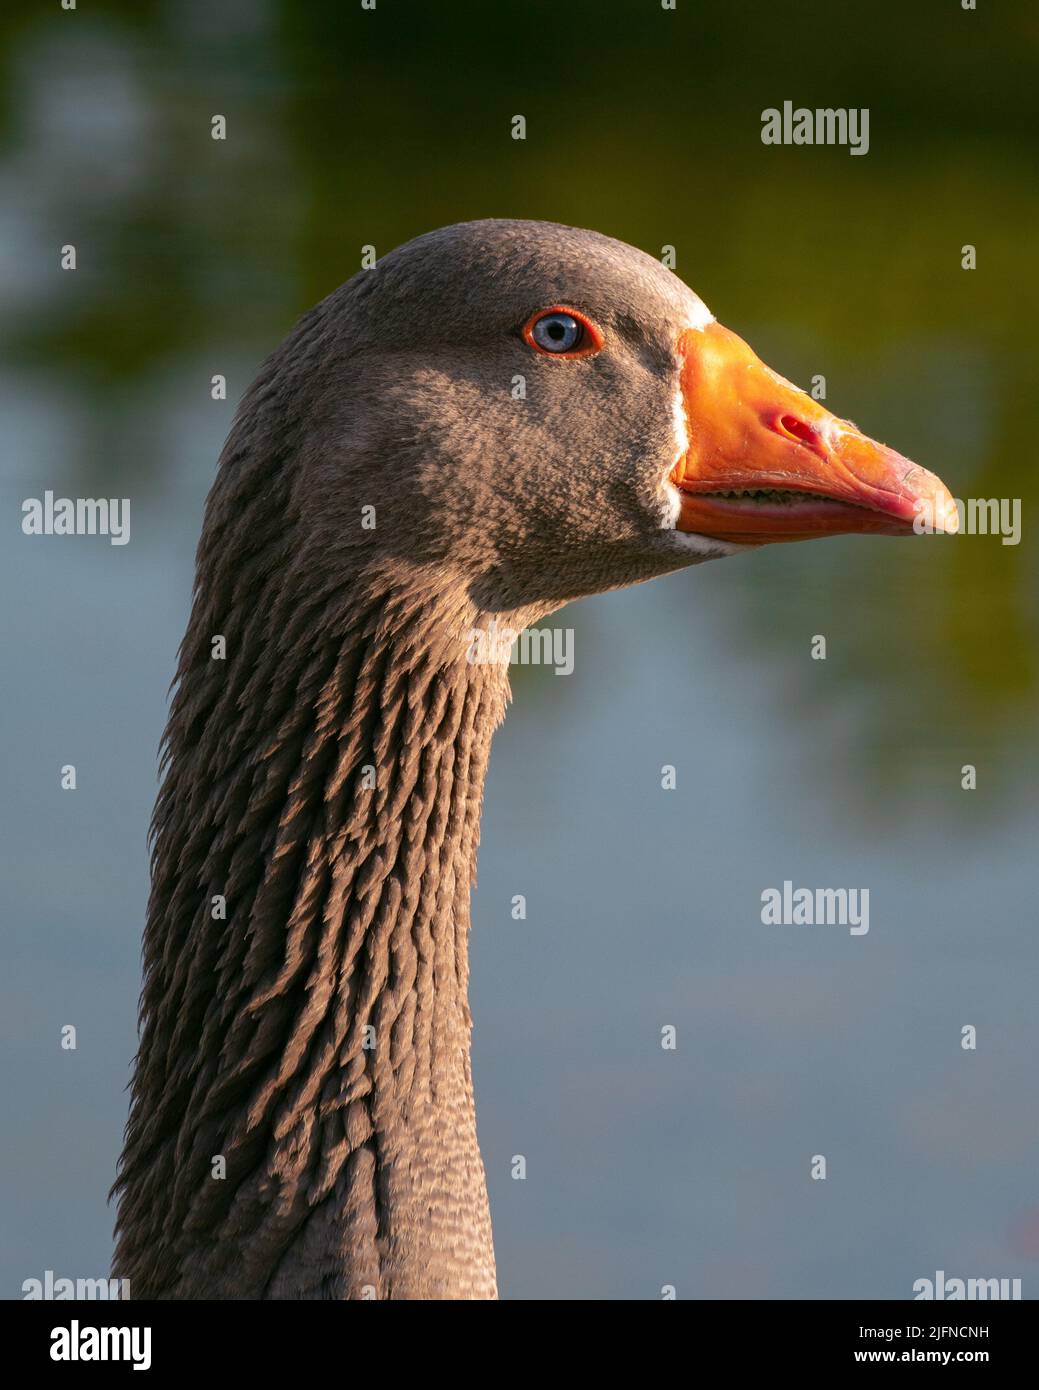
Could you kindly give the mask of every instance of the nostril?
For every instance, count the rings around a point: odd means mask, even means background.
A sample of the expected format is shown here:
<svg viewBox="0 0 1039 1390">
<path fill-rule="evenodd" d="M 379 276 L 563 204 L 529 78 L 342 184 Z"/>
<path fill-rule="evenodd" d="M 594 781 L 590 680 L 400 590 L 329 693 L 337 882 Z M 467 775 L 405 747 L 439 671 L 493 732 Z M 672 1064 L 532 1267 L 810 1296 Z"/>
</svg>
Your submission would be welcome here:
<svg viewBox="0 0 1039 1390">
<path fill-rule="evenodd" d="M 779 423 L 782 431 L 803 443 L 812 443 L 816 438 L 816 433 L 813 427 L 796 417 L 789 415 L 782 416 Z"/>
</svg>

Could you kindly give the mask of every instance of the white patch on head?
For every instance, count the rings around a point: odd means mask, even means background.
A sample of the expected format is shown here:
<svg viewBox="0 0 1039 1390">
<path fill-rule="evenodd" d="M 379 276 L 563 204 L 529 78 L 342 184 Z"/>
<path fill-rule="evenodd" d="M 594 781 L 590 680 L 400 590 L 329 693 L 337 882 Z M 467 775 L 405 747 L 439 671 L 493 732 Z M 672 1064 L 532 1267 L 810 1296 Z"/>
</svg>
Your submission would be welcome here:
<svg viewBox="0 0 1039 1390">
<path fill-rule="evenodd" d="M 676 464 L 688 450 L 690 446 L 686 422 L 685 405 L 680 383 L 675 391 L 672 401 L 672 418 L 676 450 L 675 460 Z M 679 371 L 682 363 L 678 362 Z"/>
<path fill-rule="evenodd" d="M 681 497 L 679 489 L 670 481 L 670 472 L 663 480 L 664 504 L 661 522 L 661 529 L 668 530 L 676 530 L 680 514 Z"/>
<path fill-rule="evenodd" d="M 667 476 L 662 483 L 665 496 L 664 517 L 661 524 L 663 529 L 671 532 L 674 542 L 684 549 L 689 550 L 704 559 L 719 558 L 740 553 L 750 547 L 690 532 L 677 530 L 681 507 L 681 493 Z"/>
<path fill-rule="evenodd" d="M 680 492 L 670 480 L 672 473 L 687 452 L 690 446 L 686 421 L 684 398 L 679 374 L 679 383 L 676 387 L 672 400 L 672 422 L 675 452 L 673 461 L 662 481 L 665 498 L 664 513 L 661 525 L 663 529 L 676 531 L 680 510 Z M 675 354 L 676 370 L 680 375 L 682 363 L 681 354 Z"/>
<path fill-rule="evenodd" d="M 689 329 L 702 332 L 709 324 L 715 322 L 715 317 L 699 297 L 690 292 L 690 298 L 692 305 L 690 319 L 686 326 Z"/>
<path fill-rule="evenodd" d="M 681 492 L 671 481 L 671 473 L 690 447 L 686 419 L 684 399 L 680 383 L 676 388 L 672 401 L 672 418 L 675 448 L 674 462 L 663 479 L 664 506 L 661 524 L 662 529 L 672 532 L 675 542 L 704 559 L 715 558 L 740 553 L 749 547 L 677 529 L 681 508 Z M 702 322 L 688 325 L 701 332 L 713 318 L 702 302 L 697 301 L 704 314 Z M 682 363 L 679 355 L 675 362 L 680 373 Z"/>
</svg>

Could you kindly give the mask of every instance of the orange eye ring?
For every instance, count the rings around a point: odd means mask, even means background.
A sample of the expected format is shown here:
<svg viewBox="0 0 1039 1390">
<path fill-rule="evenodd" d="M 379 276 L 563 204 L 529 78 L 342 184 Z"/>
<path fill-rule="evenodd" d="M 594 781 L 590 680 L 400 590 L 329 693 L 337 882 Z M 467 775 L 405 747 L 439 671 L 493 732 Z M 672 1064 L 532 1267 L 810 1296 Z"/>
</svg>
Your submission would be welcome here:
<svg viewBox="0 0 1039 1390">
<path fill-rule="evenodd" d="M 603 348 L 604 336 L 597 324 L 586 315 L 569 305 L 558 304 L 541 308 L 529 318 L 522 330 L 523 338 L 530 347 L 541 355 L 550 358 L 567 360 L 591 356 Z M 582 334 L 575 347 L 563 350 L 555 350 L 542 344 L 534 335 L 535 326 L 542 320 L 553 315 L 567 316 L 580 326 Z"/>
</svg>

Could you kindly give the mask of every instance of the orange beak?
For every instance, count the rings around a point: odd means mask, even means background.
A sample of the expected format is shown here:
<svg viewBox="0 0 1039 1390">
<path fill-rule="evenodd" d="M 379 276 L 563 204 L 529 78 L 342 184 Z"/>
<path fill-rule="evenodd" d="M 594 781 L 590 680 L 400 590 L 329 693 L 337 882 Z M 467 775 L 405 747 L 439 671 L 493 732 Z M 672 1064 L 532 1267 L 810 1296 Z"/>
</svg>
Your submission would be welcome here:
<svg viewBox="0 0 1039 1390">
<path fill-rule="evenodd" d="M 955 531 L 958 521 L 955 504 L 944 484 L 934 475 L 837 417 L 767 367 L 741 338 L 716 322 L 703 329 L 684 332 L 680 343 L 682 400 L 689 446 L 672 471 L 671 481 L 682 494 L 678 529 L 735 543 L 755 545 L 848 533 L 911 534 L 918 516 L 935 530 Z"/>
</svg>

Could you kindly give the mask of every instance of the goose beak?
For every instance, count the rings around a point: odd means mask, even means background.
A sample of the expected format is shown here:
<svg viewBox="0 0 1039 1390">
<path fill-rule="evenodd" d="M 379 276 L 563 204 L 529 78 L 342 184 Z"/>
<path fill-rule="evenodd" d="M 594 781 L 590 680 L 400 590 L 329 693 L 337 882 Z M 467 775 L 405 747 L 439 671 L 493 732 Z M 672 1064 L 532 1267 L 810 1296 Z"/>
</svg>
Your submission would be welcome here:
<svg viewBox="0 0 1039 1390">
<path fill-rule="evenodd" d="M 767 367 L 737 335 L 715 322 L 703 329 L 686 331 L 680 342 L 682 407 L 689 444 L 669 479 L 681 493 L 678 529 L 734 543 L 757 545 L 847 533 L 912 534 L 916 518 L 935 531 L 954 532 L 959 524 L 954 502 L 944 484 L 933 474 L 862 433 L 853 423 L 840 419 Z"/>
</svg>

